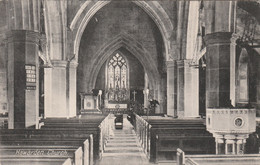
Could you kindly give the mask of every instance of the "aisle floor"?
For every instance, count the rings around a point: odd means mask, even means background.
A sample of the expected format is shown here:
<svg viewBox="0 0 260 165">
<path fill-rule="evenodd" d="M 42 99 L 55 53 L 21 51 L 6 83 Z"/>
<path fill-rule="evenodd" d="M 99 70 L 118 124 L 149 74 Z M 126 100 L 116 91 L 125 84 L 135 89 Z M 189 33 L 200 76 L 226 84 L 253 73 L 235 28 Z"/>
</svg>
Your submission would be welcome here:
<svg viewBox="0 0 260 165">
<path fill-rule="evenodd" d="M 113 127 L 111 128 L 112 134 L 106 145 L 104 153 L 102 155 L 102 159 L 96 164 L 101 165 L 150 165 L 149 161 L 144 153 L 142 148 L 136 135 L 133 127 L 130 123 L 126 118 L 126 116 L 124 116 L 123 123 L 123 129 L 116 129 Z M 114 125 L 114 118 L 110 118 L 111 125 Z"/>
</svg>

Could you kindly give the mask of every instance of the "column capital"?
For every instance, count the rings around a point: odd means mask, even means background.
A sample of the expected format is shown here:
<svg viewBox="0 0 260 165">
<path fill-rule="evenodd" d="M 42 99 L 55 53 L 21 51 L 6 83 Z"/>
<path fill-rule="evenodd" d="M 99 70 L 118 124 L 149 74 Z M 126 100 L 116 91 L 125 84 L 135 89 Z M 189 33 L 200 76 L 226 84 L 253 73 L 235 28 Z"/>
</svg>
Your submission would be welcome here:
<svg viewBox="0 0 260 165">
<path fill-rule="evenodd" d="M 7 43 L 16 42 L 27 43 L 31 43 L 39 45 L 39 43 L 41 36 L 40 38 L 40 33 L 38 32 L 27 30 L 12 30 L 8 32 L 7 33 L 6 37 L 7 39 Z"/>
<path fill-rule="evenodd" d="M 214 32 L 216 33 L 211 33 L 206 35 L 204 38 L 205 42 L 208 47 L 208 45 L 221 44 L 235 44 L 236 40 L 238 39 L 238 35 L 232 32 Z"/>
<path fill-rule="evenodd" d="M 75 61 L 71 61 L 70 63 L 69 61 L 69 68 L 75 68 L 73 69 L 77 68 L 78 64 L 79 63 Z"/>
<path fill-rule="evenodd" d="M 66 68 L 68 63 L 67 61 L 63 60 L 51 60 L 51 62 L 54 68 L 58 67 L 57 68 L 59 67 L 60 68 Z"/>
<path fill-rule="evenodd" d="M 180 60 L 176 60 L 177 66 L 178 67 L 189 67 L 190 63 L 191 63 L 191 59 L 184 59 Z"/>
<path fill-rule="evenodd" d="M 167 68 L 172 68 L 176 66 L 176 61 L 174 60 L 172 61 L 166 61 L 165 63 Z"/>
</svg>

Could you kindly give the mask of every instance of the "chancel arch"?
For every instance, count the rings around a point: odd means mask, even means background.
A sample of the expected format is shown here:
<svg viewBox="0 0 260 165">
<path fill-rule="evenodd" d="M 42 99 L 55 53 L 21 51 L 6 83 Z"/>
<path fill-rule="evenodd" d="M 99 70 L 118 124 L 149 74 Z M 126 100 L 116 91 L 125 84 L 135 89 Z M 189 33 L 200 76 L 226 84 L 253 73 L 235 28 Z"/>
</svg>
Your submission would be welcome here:
<svg viewBox="0 0 260 165">
<path fill-rule="evenodd" d="M 83 33 L 81 38 L 78 56 L 78 61 L 79 65 L 77 71 L 77 93 L 90 93 L 93 89 L 98 90 L 106 88 L 95 87 L 100 81 L 98 77 L 101 68 L 109 59 L 113 53 L 121 49 L 125 50 L 132 54 L 140 64 L 147 76 L 146 81 L 149 82 L 146 86 L 139 87 L 139 93 L 143 95 L 143 90 L 149 88 L 151 96 L 155 99 L 164 98 L 164 94 L 160 89 L 165 88 L 162 87 L 165 77 L 160 73 L 164 73 L 165 50 L 163 38 L 158 27 L 154 21 L 142 8 L 131 2 L 120 2 L 116 1 L 105 6 L 96 13 L 90 20 Z M 162 106 L 164 100 L 160 101 Z M 132 13 L 127 15 L 123 13 Z M 145 78 L 144 74 L 141 78 Z M 138 74 L 138 69 L 135 73 Z M 143 22 L 147 21 L 147 23 Z"/>
<path fill-rule="evenodd" d="M 174 27 L 171 21 L 171 20 L 161 5 L 156 1 L 131 1 L 134 3 L 138 6 L 142 8 L 153 20 L 158 27 L 163 37 L 164 44 L 165 50 L 165 55 L 167 60 L 170 59 L 169 56 L 170 51 L 172 50 L 170 40 Z M 74 52 L 72 52 L 76 55 L 76 59 L 78 59 L 78 53 L 80 45 L 80 43 L 83 32 L 90 20 L 93 16 L 97 12 L 102 8 L 111 2 L 112 1 L 86 1 L 77 12 L 70 25 L 70 29 L 72 30 L 74 42 L 73 46 Z"/>
</svg>

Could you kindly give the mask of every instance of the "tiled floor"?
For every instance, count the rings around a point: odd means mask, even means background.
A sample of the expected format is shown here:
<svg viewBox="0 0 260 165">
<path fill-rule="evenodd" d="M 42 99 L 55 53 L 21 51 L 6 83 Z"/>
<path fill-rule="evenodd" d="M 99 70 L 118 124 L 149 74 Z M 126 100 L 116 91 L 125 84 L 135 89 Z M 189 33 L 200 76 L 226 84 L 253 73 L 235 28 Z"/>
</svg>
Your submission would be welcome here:
<svg viewBox="0 0 260 165">
<path fill-rule="evenodd" d="M 102 156 L 102 158 L 98 163 L 98 165 L 148 165 L 149 161 L 141 148 L 133 127 L 128 120 L 124 117 L 123 122 L 123 129 L 119 129 L 111 128 L 113 130 L 113 134 L 108 141 L 104 152 Z M 114 119 L 111 119 L 111 123 L 113 126 Z"/>
</svg>

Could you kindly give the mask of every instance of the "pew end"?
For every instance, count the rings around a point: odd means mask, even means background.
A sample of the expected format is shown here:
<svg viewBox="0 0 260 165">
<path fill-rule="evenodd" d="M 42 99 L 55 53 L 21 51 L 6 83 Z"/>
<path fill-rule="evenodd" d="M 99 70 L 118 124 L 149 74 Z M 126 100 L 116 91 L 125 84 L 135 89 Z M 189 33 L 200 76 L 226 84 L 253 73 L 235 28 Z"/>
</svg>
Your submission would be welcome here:
<svg viewBox="0 0 260 165">
<path fill-rule="evenodd" d="M 185 153 L 179 148 L 177 148 L 177 154 L 176 152 L 177 160 L 177 165 L 185 165 Z"/>
</svg>

